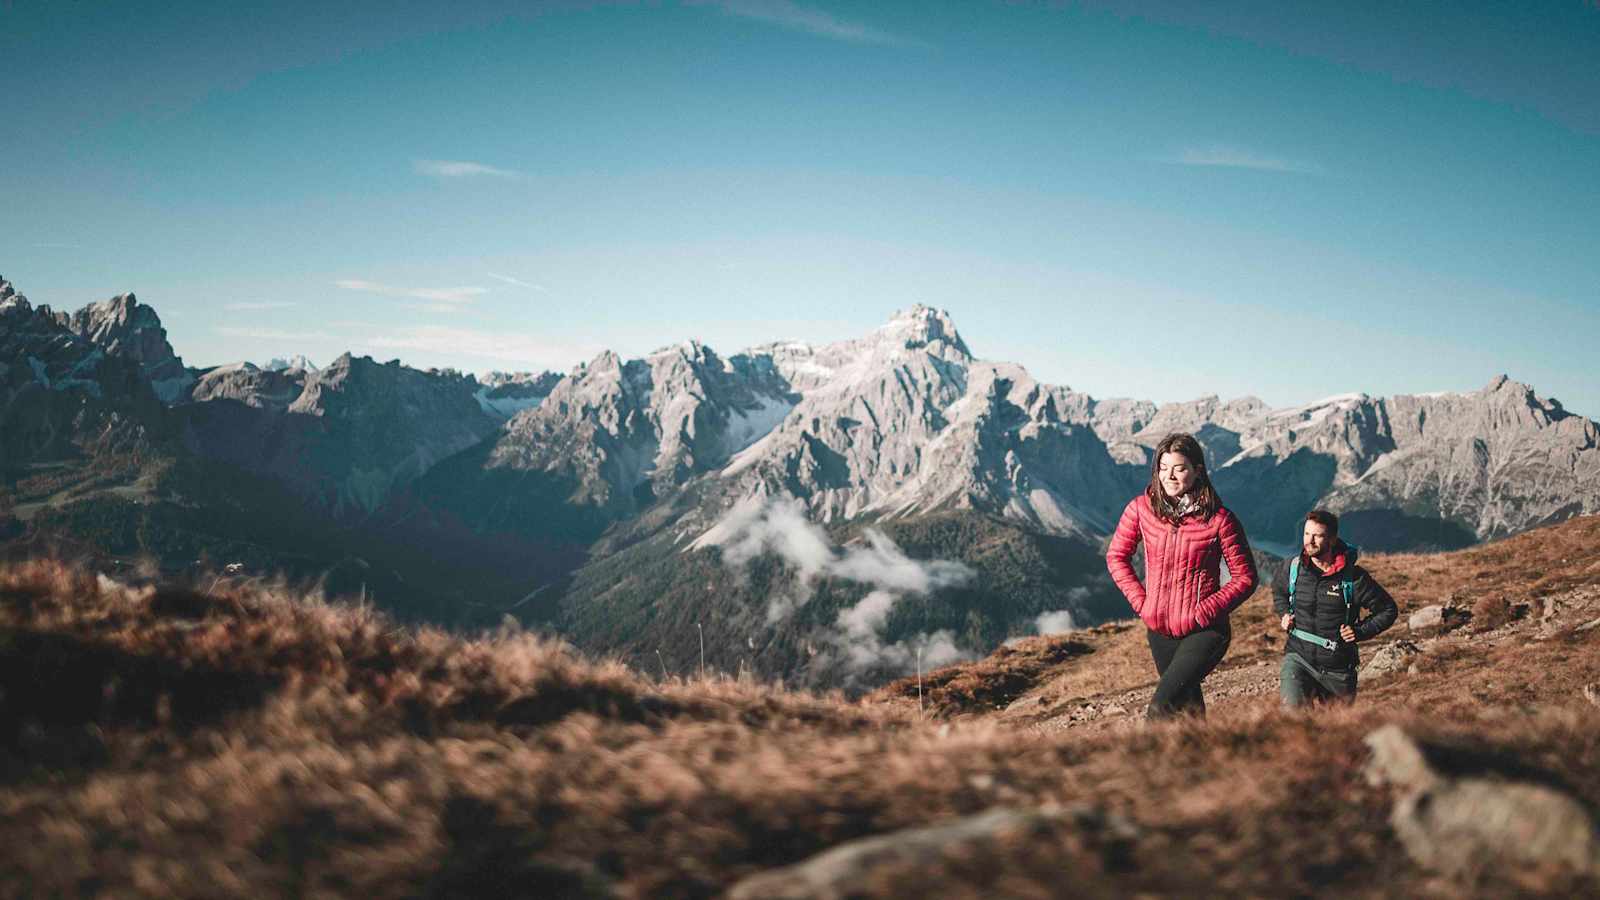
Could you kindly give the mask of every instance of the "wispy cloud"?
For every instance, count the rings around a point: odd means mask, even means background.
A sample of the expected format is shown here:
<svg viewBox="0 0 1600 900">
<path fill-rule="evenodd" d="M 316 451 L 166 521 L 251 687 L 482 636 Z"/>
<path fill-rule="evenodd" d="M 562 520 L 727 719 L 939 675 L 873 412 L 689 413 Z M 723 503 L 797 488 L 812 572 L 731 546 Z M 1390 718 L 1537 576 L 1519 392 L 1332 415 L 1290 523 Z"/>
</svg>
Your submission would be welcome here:
<svg viewBox="0 0 1600 900">
<path fill-rule="evenodd" d="M 463 178 L 480 177 L 519 178 L 524 176 L 519 172 L 469 161 L 431 160 L 418 159 L 413 162 L 415 171 L 419 174 L 440 178 Z"/>
<path fill-rule="evenodd" d="M 277 341 L 321 341 L 334 340 L 333 336 L 323 332 L 302 332 L 257 328 L 226 326 L 220 326 L 215 330 L 224 336 Z"/>
<path fill-rule="evenodd" d="M 509 284 L 529 289 L 540 292 L 548 292 L 547 288 L 541 285 L 535 284 L 513 277 L 491 272 L 486 274 L 491 278 Z"/>
<path fill-rule="evenodd" d="M 226 304 L 224 308 L 229 311 L 256 311 L 280 309 L 297 306 L 297 303 L 288 301 L 263 301 L 259 302 L 243 301 Z"/>
<path fill-rule="evenodd" d="M 489 292 L 487 288 L 473 286 L 442 288 L 399 287 L 362 279 L 340 279 L 334 285 L 342 289 L 429 301 L 435 304 L 448 304 L 452 306 L 444 311 L 455 311 L 453 307 L 471 302 L 476 297 Z"/>
<path fill-rule="evenodd" d="M 830 39 L 854 43 L 912 47 L 928 47 L 925 42 L 894 35 L 862 24 L 841 19 L 827 12 L 787 0 L 697 0 L 691 5 L 702 5 L 714 7 L 726 14 L 761 22 Z"/>
<path fill-rule="evenodd" d="M 1276 172 L 1312 175 L 1327 175 L 1327 169 L 1317 163 L 1280 157 L 1230 145 L 1206 145 L 1185 148 L 1176 153 L 1157 158 L 1158 162 L 1170 164 L 1190 166 L 1236 168 Z"/>
<path fill-rule="evenodd" d="M 597 345 L 571 344 L 547 340 L 530 334 L 457 328 L 444 326 L 419 326 L 367 338 L 365 344 L 385 350 L 403 350 L 510 361 L 534 368 L 558 368 L 571 365 L 574 360 L 589 359 L 604 349 Z"/>
<path fill-rule="evenodd" d="M 907 595 L 922 595 L 971 582 L 978 573 L 958 560 L 912 560 L 887 536 L 871 528 L 864 530 L 865 545 L 835 547 L 825 530 L 808 518 L 803 506 L 794 498 L 748 498 L 735 505 L 718 523 L 690 545 L 690 550 L 719 547 L 723 564 L 740 571 L 763 554 L 775 554 L 796 570 L 797 581 L 792 590 L 779 589 L 767 596 L 766 623 L 773 627 L 810 601 L 815 583 L 823 577 L 842 579 L 869 586 L 869 592 L 855 605 L 839 612 L 827 641 L 826 664 L 842 666 L 848 679 L 867 670 L 908 671 L 917 660 L 933 668 L 971 655 L 956 646 L 953 633 L 947 629 L 888 644 L 882 633 L 897 602 Z"/>
</svg>

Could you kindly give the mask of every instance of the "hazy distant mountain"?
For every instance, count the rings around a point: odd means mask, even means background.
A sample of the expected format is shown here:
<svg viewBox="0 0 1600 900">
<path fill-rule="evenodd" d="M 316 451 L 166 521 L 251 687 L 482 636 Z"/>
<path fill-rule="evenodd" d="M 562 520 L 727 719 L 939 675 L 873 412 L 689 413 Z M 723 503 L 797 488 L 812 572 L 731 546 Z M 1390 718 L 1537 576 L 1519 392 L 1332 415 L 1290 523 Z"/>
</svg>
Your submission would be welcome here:
<svg viewBox="0 0 1600 900">
<path fill-rule="evenodd" d="M 395 490 L 451 455 L 475 445 L 495 431 L 494 421 L 483 413 L 473 396 L 477 384 L 471 378 L 418 371 L 393 362 L 385 364 L 346 353 L 315 373 L 296 368 L 274 373 L 247 365 L 223 368 L 211 398 L 237 399 L 241 404 L 198 402 L 183 408 L 188 446 L 203 457 L 224 461 L 251 472 L 269 475 L 335 512 L 374 510 Z M 200 381 L 203 388 L 211 385 L 215 369 Z M 290 392 L 296 395 L 287 405 L 279 405 Z"/>
<path fill-rule="evenodd" d="M 302 354 L 297 354 L 288 359 L 276 358 L 271 359 L 263 368 L 274 371 L 294 370 L 296 369 L 308 372 L 318 371 L 319 367 L 312 363 L 309 358 Z"/>
<path fill-rule="evenodd" d="M 495 371 L 487 374 L 475 394 L 480 405 L 486 413 L 502 421 L 509 419 L 521 411 L 535 407 L 545 399 L 562 379 L 562 374 L 547 371 L 539 373 L 523 372 L 508 373 Z"/>
<path fill-rule="evenodd" d="M 1287 499 L 1299 495 L 1344 514 L 1348 529 L 1378 547 L 1455 547 L 1600 510 L 1600 430 L 1594 421 L 1566 412 L 1557 401 L 1542 398 L 1530 387 L 1501 375 L 1477 392 L 1382 398 L 1352 395 L 1267 414 L 1239 436 L 1241 450 L 1222 464 L 1218 483 L 1239 497 L 1242 513 L 1293 539 Z"/>
<path fill-rule="evenodd" d="M 237 401 L 251 407 L 283 412 L 298 399 L 304 389 L 307 376 L 307 370 L 292 368 L 259 368 L 247 362 L 217 366 L 199 371 L 196 381 L 191 387 L 188 399 L 193 402 L 205 402 L 225 399 Z"/>
</svg>

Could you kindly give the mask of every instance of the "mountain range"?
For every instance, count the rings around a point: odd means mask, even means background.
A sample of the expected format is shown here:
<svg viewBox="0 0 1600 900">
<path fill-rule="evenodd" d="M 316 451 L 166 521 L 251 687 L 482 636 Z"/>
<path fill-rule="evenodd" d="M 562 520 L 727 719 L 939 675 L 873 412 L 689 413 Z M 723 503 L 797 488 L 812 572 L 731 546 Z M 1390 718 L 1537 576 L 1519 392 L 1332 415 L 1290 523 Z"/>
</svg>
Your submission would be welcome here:
<svg viewBox="0 0 1600 900">
<path fill-rule="evenodd" d="M 668 669 L 694 665 L 708 627 L 716 637 L 702 652 L 711 663 L 814 684 L 867 685 L 904 672 L 913 660 L 979 654 L 1016 635 L 1126 615 L 1099 556 L 1122 505 L 1147 482 L 1152 447 L 1170 430 L 1192 431 L 1205 447 L 1215 484 L 1260 551 L 1293 553 L 1300 517 L 1315 504 L 1340 512 L 1348 539 L 1377 550 L 1454 549 L 1600 509 L 1600 426 L 1502 374 L 1474 392 L 1384 397 L 1350 394 L 1282 410 L 1252 398 L 1168 403 L 1102 398 L 1035 380 L 1022 366 L 975 357 L 947 313 L 917 305 L 865 336 L 824 345 L 776 342 L 725 356 L 691 339 L 633 360 L 607 352 L 568 373 L 495 373 L 484 378 L 343 354 L 320 369 L 304 357 L 199 369 L 182 364 L 153 309 L 127 293 L 68 314 L 34 306 L 0 278 L 0 535 L 15 553 L 61 541 L 111 559 L 148 555 L 167 568 L 247 560 L 252 570 L 324 577 L 332 590 L 368 592 L 401 615 L 458 625 L 491 624 L 506 614 L 558 631 L 589 649 Z"/>
</svg>

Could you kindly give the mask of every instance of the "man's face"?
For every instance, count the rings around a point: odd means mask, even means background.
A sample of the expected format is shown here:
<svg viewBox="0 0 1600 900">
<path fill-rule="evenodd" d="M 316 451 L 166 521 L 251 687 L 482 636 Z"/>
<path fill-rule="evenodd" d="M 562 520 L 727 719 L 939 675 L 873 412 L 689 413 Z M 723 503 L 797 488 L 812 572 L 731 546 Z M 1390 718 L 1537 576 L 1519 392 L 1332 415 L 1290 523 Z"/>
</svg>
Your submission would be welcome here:
<svg viewBox="0 0 1600 900">
<path fill-rule="evenodd" d="M 1334 536 L 1330 534 L 1326 525 L 1313 521 L 1306 521 L 1303 536 L 1303 548 L 1306 554 L 1311 557 L 1322 557 L 1331 550 L 1334 542 Z"/>
</svg>

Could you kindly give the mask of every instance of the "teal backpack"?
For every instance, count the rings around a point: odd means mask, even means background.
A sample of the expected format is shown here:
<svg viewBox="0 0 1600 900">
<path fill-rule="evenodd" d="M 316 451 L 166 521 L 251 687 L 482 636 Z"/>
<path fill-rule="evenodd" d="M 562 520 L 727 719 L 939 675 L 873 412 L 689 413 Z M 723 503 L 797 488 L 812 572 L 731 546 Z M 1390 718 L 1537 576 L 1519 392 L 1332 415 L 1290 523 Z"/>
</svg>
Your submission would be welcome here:
<svg viewBox="0 0 1600 900">
<path fill-rule="evenodd" d="M 1359 554 L 1359 548 L 1346 544 L 1349 559 L 1341 574 L 1340 586 L 1345 604 L 1344 624 L 1353 626 L 1355 622 L 1354 615 L 1356 611 L 1355 597 L 1355 582 L 1350 573 Z M 1330 651 L 1337 650 L 1340 643 L 1298 628 L 1292 628 L 1289 633 L 1294 636 Z M 1290 563 L 1288 579 L 1288 609 L 1291 617 L 1294 613 L 1294 597 L 1299 571 L 1300 557 L 1298 554 Z"/>
</svg>

